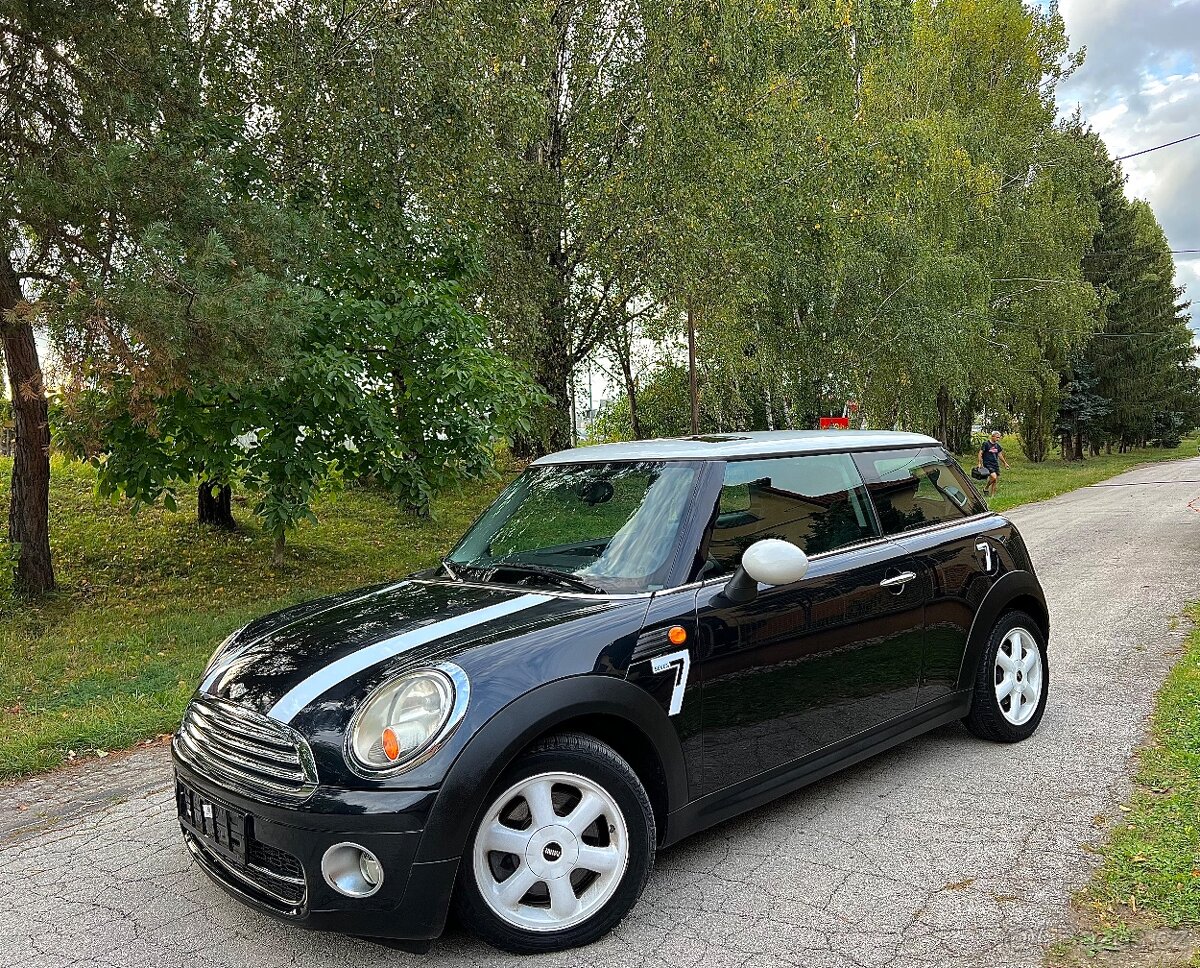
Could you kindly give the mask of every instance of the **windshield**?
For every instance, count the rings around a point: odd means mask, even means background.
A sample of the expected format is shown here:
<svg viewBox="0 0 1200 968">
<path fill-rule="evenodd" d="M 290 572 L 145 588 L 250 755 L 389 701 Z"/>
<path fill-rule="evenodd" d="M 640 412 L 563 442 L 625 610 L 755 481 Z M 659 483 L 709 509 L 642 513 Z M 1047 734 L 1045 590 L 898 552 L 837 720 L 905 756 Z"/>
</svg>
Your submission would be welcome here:
<svg viewBox="0 0 1200 968">
<path fill-rule="evenodd" d="M 584 591 L 637 592 L 662 588 L 697 472 L 695 464 L 676 462 L 624 462 L 605 464 L 550 465 L 530 468 L 500 495 L 446 559 L 453 571 L 465 577 L 523 583 L 549 583 Z"/>
</svg>

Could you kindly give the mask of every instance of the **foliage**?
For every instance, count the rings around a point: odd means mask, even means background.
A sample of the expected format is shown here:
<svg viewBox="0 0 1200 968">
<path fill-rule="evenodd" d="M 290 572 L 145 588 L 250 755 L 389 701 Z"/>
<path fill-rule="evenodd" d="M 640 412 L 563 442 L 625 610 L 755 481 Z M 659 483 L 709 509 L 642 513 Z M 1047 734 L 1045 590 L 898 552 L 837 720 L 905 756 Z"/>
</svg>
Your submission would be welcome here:
<svg viewBox="0 0 1200 968">
<path fill-rule="evenodd" d="M 866 425 L 928 430 L 959 450 L 981 412 L 1013 424 L 1027 458 L 1041 462 L 1069 428 L 1071 451 L 1175 441 L 1200 420 L 1200 391 L 1169 249 L 1149 209 L 1126 199 L 1121 169 L 1078 117 L 1060 120 L 1055 90 L 1078 64 L 1057 8 L 1006 0 L 508 0 L 399 8 L 325 0 L 282 8 L 265 0 L 59 0 L 3 6 L 0 43 L 12 64 L 0 90 L 19 122 L 0 134 L 12 175 L 0 188 L 4 241 L 28 305 L 20 317 L 47 333 L 62 364 L 61 440 L 98 461 L 102 491 L 167 502 L 195 480 L 254 487 L 260 512 L 278 537 L 308 513 L 315 492 L 345 477 L 371 479 L 419 511 L 441 487 L 484 472 L 495 437 L 509 433 L 519 455 L 569 444 L 570 388 L 585 360 L 612 355 L 626 396 L 597 422 L 596 434 L 647 436 L 685 431 L 690 402 L 680 342 L 690 323 L 697 335 L 704 430 L 808 426 L 853 398 Z"/>
<path fill-rule="evenodd" d="M 668 363 L 653 371 L 641 386 L 637 397 L 642 439 L 683 436 L 690 432 L 689 376 L 686 367 Z M 628 396 L 610 402 L 598 415 L 589 429 L 584 443 L 598 443 L 634 439 Z M 705 415 L 702 424 L 702 430 L 708 425 L 710 419 Z"/>
<path fill-rule="evenodd" d="M 1100 422 L 1110 411 L 1112 403 L 1097 392 L 1100 380 L 1085 355 L 1076 352 L 1069 361 L 1061 376 L 1058 419 L 1056 429 L 1063 439 L 1062 452 L 1064 459 L 1083 460 L 1083 439 L 1091 439 L 1099 432 Z M 1181 441 L 1177 438 L 1164 446 L 1176 447 Z"/>
<path fill-rule="evenodd" d="M 62 88 L 63 110 L 96 126 L 57 148 L 45 165 L 40 151 L 20 157 L 7 191 L 8 241 L 60 358 L 65 383 L 60 440 L 99 462 L 101 492 L 174 503 L 177 486 L 241 481 L 257 490 L 257 509 L 278 539 L 306 514 L 315 488 L 342 473 L 378 479 L 406 505 L 425 510 L 435 489 L 488 469 L 495 435 L 521 429 L 534 400 L 463 294 L 472 272 L 462 242 L 436 220 L 397 164 L 398 143 L 416 144 L 436 96 L 407 58 L 438 30 L 421 19 L 416 29 L 373 14 L 364 24 L 363 45 L 348 49 L 344 8 L 312 4 L 299 19 L 257 0 L 146 5 L 135 0 L 89 0 L 78 13 L 93 32 L 76 31 L 72 8 L 50 5 L 27 24 L 0 27 L 5 38 L 35 32 L 35 58 Z M 33 105 L 44 88 L 17 83 L 10 93 Z"/>
<path fill-rule="evenodd" d="M 1092 330 L 1096 296 L 1081 276 L 1081 260 L 1096 226 L 1084 149 L 1055 118 L 1054 85 L 1073 68 L 1060 16 L 1012 1 L 880 3 L 777 4 L 765 23 L 755 3 L 693 6 L 686 18 L 656 21 L 647 13 L 647 46 L 663 65 L 650 77 L 652 102 L 641 134 L 645 163 L 633 173 L 640 216 L 623 235 L 668 342 L 689 313 L 698 324 L 705 412 L 718 428 L 805 426 L 856 398 L 869 425 L 928 428 L 960 447 L 979 407 L 1041 412 L 1039 457 L 1055 414 L 1059 366 Z"/>
<path fill-rule="evenodd" d="M 1100 225 L 1085 265 L 1088 277 L 1103 298 L 1103 326 L 1086 349 L 1085 362 L 1096 378 L 1095 395 L 1107 402 L 1107 410 L 1087 436 L 1094 449 L 1103 444 L 1124 447 L 1143 445 L 1151 439 L 1177 440 L 1179 432 L 1200 424 L 1200 395 L 1192 331 L 1187 327 L 1186 303 L 1179 302 L 1183 290 L 1176 285 L 1174 260 L 1166 237 L 1146 203 L 1126 197 L 1124 172 L 1095 135 L 1086 132 L 1080 137 L 1095 154 L 1095 194 L 1100 206 Z"/>
<path fill-rule="evenodd" d="M 286 369 L 289 347 L 303 318 L 303 290 L 279 271 L 289 258 L 298 227 L 270 192 L 266 160 L 245 149 L 248 120 L 236 66 L 246 60 L 247 48 L 238 24 L 219 15 L 219 2 L 147 4 L 138 0 L 86 0 L 80 3 L 5 4 L 0 40 L 21 70 L 6 71 L 0 93 L 21 123 L 5 132 L 1 144 L 11 173 L 0 190 L 3 240 L 29 298 L 62 355 L 64 380 L 82 385 L 129 375 L 147 390 L 176 389 L 199 376 L 207 379 Z"/>
<path fill-rule="evenodd" d="M 94 454 L 100 494 L 130 497 L 134 507 L 162 500 L 168 509 L 175 509 L 178 487 L 200 480 L 245 482 L 258 496 L 256 511 L 278 542 L 303 519 L 311 519 L 314 494 L 330 477 L 374 478 L 403 505 L 426 512 L 435 493 L 467 477 L 480 477 L 492 468 L 494 434 L 519 427 L 527 403 L 520 375 L 489 350 L 482 320 L 462 309 L 457 279 L 434 282 L 406 277 L 387 253 L 372 253 L 363 245 L 343 276 L 341 290 L 313 300 L 317 307 L 286 375 L 270 379 L 194 387 L 155 399 L 152 422 L 132 415 L 128 403 L 136 388 L 131 380 L 77 399 L 74 420 L 63 421 L 59 436 L 76 454 Z"/>
</svg>

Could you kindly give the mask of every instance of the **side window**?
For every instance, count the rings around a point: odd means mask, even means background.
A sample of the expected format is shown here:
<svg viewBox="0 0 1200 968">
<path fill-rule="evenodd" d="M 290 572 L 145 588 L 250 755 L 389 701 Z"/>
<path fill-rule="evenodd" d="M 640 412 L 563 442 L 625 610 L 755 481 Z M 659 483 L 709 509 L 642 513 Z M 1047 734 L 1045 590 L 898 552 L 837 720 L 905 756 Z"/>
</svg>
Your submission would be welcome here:
<svg viewBox="0 0 1200 968">
<path fill-rule="evenodd" d="M 954 459 L 948 455 L 942 454 L 945 470 L 943 474 L 943 489 L 948 496 L 963 509 L 966 515 L 971 515 L 986 512 L 987 508 L 962 469 Z M 944 476 L 947 471 L 951 480 L 947 481 Z"/>
<path fill-rule="evenodd" d="M 708 542 L 708 559 L 703 575 L 712 576 L 733 572 L 743 553 L 752 543 L 765 538 L 778 538 L 791 541 L 811 555 L 835 549 L 877 536 L 864 486 L 852 459 L 846 454 L 837 454 L 727 462 L 715 520 Z"/>
<path fill-rule="evenodd" d="M 956 520 L 985 510 L 953 460 L 939 449 L 923 449 L 857 454 L 854 459 L 871 493 L 884 534 L 891 535 L 942 522 Z"/>
</svg>

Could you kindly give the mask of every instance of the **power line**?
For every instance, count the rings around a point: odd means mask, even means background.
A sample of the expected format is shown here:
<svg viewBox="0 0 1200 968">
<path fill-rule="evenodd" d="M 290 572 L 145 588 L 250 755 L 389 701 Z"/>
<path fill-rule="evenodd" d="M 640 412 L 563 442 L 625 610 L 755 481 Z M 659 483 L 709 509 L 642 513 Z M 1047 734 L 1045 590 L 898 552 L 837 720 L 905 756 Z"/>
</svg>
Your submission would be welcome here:
<svg viewBox="0 0 1200 968">
<path fill-rule="evenodd" d="M 1137 151 L 1115 158 L 1114 161 L 1120 161 L 1135 157 L 1200 138 L 1200 132 L 1166 143 Z"/>
</svg>

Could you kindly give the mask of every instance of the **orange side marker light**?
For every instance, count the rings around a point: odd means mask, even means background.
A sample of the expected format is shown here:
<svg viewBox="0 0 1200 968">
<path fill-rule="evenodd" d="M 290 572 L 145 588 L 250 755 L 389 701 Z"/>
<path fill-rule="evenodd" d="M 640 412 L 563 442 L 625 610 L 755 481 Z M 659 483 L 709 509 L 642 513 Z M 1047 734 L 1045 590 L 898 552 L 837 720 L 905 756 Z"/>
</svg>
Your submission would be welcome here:
<svg viewBox="0 0 1200 968">
<path fill-rule="evenodd" d="M 400 754 L 398 738 L 392 728 L 388 727 L 383 731 L 382 738 L 382 745 L 385 756 L 391 761 L 397 760 Z"/>
<path fill-rule="evenodd" d="M 676 625 L 671 627 L 668 632 L 668 639 L 670 643 L 677 646 L 684 644 L 687 640 L 687 630 L 681 626 Z"/>
</svg>

